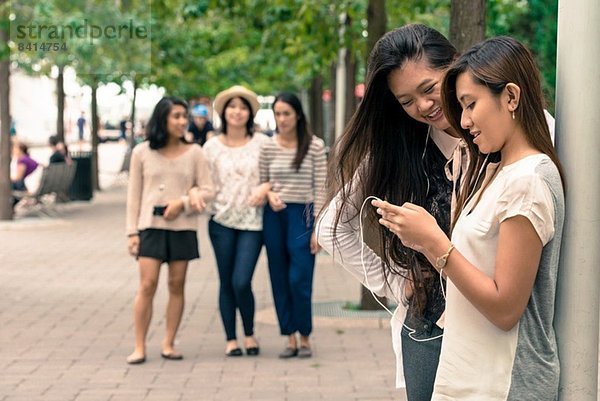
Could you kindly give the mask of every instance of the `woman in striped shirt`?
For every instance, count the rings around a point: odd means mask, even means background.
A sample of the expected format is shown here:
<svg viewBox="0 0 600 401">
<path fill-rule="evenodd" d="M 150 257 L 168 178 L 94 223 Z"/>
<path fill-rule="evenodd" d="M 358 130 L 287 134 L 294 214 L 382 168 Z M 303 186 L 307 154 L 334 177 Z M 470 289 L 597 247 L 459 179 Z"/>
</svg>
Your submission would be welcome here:
<svg viewBox="0 0 600 401">
<path fill-rule="evenodd" d="M 326 172 L 326 160 L 324 142 L 319 138 L 313 135 L 309 127 L 299 99 L 292 93 L 281 93 L 276 98 L 273 106 L 278 132 L 262 146 L 259 164 L 261 183 L 270 185 L 263 217 L 263 230 L 273 294 L 281 334 L 289 337 L 287 344 L 279 358 L 308 357 L 312 355 L 309 339 L 312 327 L 311 297 L 315 255 L 320 248 L 313 231 L 314 218 L 322 207 Z M 296 333 L 300 333 L 300 339 L 296 338 Z"/>
</svg>

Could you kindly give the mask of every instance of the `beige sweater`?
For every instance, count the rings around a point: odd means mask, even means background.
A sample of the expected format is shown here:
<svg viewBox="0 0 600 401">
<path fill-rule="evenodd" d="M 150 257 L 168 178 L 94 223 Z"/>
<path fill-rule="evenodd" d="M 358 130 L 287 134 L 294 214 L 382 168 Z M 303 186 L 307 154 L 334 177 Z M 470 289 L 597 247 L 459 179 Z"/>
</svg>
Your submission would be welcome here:
<svg viewBox="0 0 600 401">
<path fill-rule="evenodd" d="M 197 231 L 197 213 L 190 209 L 188 193 L 190 189 L 196 186 L 200 189 L 203 199 L 209 202 L 214 196 L 214 187 L 209 167 L 201 147 L 195 144 L 189 145 L 189 149 L 174 159 L 167 158 L 157 151 L 150 148 L 148 142 L 144 142 L 133 148 L 130 167 L 127 203 L 126 228 L 128 236 L 148 228 L 153 228 L 177 231 L 190 230 Z M 161 216 L 153 216 L 153 206 L 158 205 L 165 205 L 169 200 L 181 198 L 184 204 L 184 211 L 175 219 L 168 221 Z"/>
</svg>

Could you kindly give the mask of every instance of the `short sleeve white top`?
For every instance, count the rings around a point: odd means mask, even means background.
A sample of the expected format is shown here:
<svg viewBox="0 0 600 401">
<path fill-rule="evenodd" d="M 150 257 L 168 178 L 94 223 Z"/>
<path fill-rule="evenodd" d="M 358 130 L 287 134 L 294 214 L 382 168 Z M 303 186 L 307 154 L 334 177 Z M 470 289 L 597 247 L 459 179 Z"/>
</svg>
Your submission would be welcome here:
<svg viewBox="0 0 600 401">
<path fill-rule="evenodd" d="M 467 300 L 449 279 L 446 294 L 446 321 L 444 337 L 432 400 L 507 400 L 514 369 L 522 369 L 515 357 L 518 352 L 531 352 L 524 347 L 517 349 L 523 335 L 540 335 L 545 328 L 531 327 L 538 333 L 525 333 L 518 328 L 522 321 L 509 331 L 502 330 L 494 325 Z M 481 271 L 490 277 L 494 275 L 500 224 L 505 220 L 518 215 L 526 217 L 530 221 L 545 247 L 555 234 L 555 201 L 545 176 L 539 172 L 542 164 L 553 163 L 546 154 L 536 154 L 524 158 L 501 169 L 483 192 L 477 204 L 473 206 L 480 194 L 475 194 L 461 213 L 452 234 L 452 241 L 464 257 Z M 546 302 L 544 291 L 553 299 L 547 303 L 553 308 L 554 288 L 542 289 L 539 296 L 535 287 L 532 299 L 537 296 L 542 297 L 541 301 Z M 556 266 L 546 268 L 540 264 L 538 279 L 547 275 L 556 275 Z M 496 173 L 497 165 L 489 165 L 486 174 L 486 182 Z M 548 316 L 551 324 L 553 310 L 534 311 L 542 315 L 542 321 Z M 552 164 L 552 177 L 557 168 Z M 553 339 L 553 330 L 546 336 Z"/>
</svg>

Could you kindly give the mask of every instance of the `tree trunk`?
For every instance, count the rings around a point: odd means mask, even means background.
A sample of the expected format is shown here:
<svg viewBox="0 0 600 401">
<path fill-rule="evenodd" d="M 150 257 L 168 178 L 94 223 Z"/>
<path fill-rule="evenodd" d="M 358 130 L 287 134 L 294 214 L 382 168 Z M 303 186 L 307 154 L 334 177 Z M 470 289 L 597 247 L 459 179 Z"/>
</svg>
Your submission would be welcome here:
<svg viewBox="0 0 600 401">
<path fill-rule="evenodd" d="M 385 7 L 385 0 L 369 0 L 367 11 L 368 27 L 367 48 L 366 50 L 367 60 L 373 48 L 380 37 L 384 35 L 386 31 L 387 17 Z M 381 256 L 381 247 L 377 230 L 377 227 L 367 223 L 364 227 L 364 239 L 367 244 Z M 361 285 L 360 310 L 377 310 L 382 309 L 380 304 L 376 300 L 369 290 L 365 287 Z M 378 297 L 381 303 L 387 306 L 387 299 Z"/>
<path fill-rule="evenodd" d="M 486 11 L 485 4 L 485 0 L 451 0 L 451 6 L 450 29 L 450 40 L 460 53 L 485 38 L 485 15 Z"/>
<path fill-rule="evenodd" d="M 11 124 L 9 96 L 10 74 L 10 61 L 7 54 L 5 59 L 0 62 L 0 220 L 12 220 L 13 216 L 13 211 L 11 199 L 12 188 L 10 178 L 11 147 L 10 140 L 10 128 Z M 0 28 L 0 41 L 7 44 L 8 38 L 8 33 L 4 30 Z M 6 2 L 1 0 L 0 5 Z"/>
<path fill-rule="evenodd" d="M 61 142 L 65 142 L 64 133 L 64 111 L 65 103 L 64 80 L 64 66 L 58 65 L 57 90 L 56 94 L 57 96 L 57 117 L 56 134 Z"/>
<path fill-rule="evenodd" d="M 323 86 L 323 79 L 322 75 L 318 75 L 311 80 L 311 85 L 309 91 L 309 96 L 310 124 L 315 135 L 323 139 L 325 135 L 323 124 L 323 102 L 322 98 Z"/>
<path fill-rule="evenodd" d="M 356 108 L 357 103 L 356 98 L 355 92 L 356 84 L 356 69 L 357 67 L 356 56 L 352 48 L 348 48 L 346 54 L 345 60 L 346 66 L 346 95 L 345 108 L 344 121 L 346 125 L 354 113 Z"/>
<path fill-rule="evenodd" d="M 92 147 L 92 158 L 91 162 L 92 172 L 92 186 L 93 190 L 100 190 L 99 181 L 98 151 L 99 139 L 99 121 L 97 99 L 97 93 L 98 83 L 94 82 L 91 86 L 92 91 L 91 106 L 91 114 L 92 119 L 91 123 L 92 133 L 91 131 Z"/>
<path fill-rule="evenodd" d="M 346 125 L 354 113 L 357 103 L 355 94 L 357 61 L 353 46 L 351 42 L 346 49 L 345 59 L 344 60 L 346 73 L 345 80 L 345 100 L 344 123 Z M 351 24 L 351 19 L 348 15 L 345 21 L 348 31 Z"/>
<path fill-rule="evenodd" d="M 136 108 L 136 101 L 138 86 L 138 82 L 137 77 L 135 74 L 133 77 L 133 96 L 131 112 L 130 116 L 131 124 L 131 129 L 129 141 L 129 146 L 132 150 L 135 145 L 135 124 L 136 112 L 135 114 Z"/>
<path fill-rule="evenodd" d="M 387 26 L 387 16 L 385 6 L 385 0 L 369 0 L 367 11 L 367 16 L 368 24 L 367 28 L 368 34 L 367 38 L 366 59 L 368 60 L 370 54 L 377 41 L 385 34 Z"/>
</svg>

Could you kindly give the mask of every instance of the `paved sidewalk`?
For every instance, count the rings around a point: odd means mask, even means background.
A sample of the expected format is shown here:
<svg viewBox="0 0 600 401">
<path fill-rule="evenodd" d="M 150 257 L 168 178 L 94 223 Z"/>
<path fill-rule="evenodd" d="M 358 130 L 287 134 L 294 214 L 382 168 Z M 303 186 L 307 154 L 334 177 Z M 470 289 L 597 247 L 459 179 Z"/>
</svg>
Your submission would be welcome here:
<svg viewBox="0 0 600 401">
<path fill-rule="evenodd" d="M 184 361 L 166 361 L 159 357 L 159 347 L 164 331 L 164 310 L 166 299 L 165 268 L 161 275 L 148 342 L 148 362 L 139 366 L 126 365 L 125 358 L 133 349 L 132 304 L 138 281 L 136 262 L 127 255 L 124 231 L 125 183 L 117 181 L 113 187 L 97 194 L 91 203 L 79 202 L 58 206 L 57 218 L 28 218 L 0 224 L 0 401 L 33 400 L 55 401 L 218 400 L 405 400 L 404 392 L 394 389 L 395 367 L 387 319 L 316 316 L 313 337 L 314 357 L 306 360 L 279 360 L 277 356 L 286 341 L 279 335 L 273 311 L 264 251 L 259 262 L 253 283 L 257 304 L 256 334 L 261 346 L 260 357 L 225 358 L 224 353 L 224 336 L 217 305 L 218 281 L 212 252 L 206 231 L 206 218 L 201 218 L 199 232 L 202 258 L 190 265 L 186 290 L 186 308 L 178 338 L 178 348 L 185 356 Z M 321 253 L 318 257 L 314 286 L 314 301 L 316 306 L 335 301 L 358 301 L 359 285 L 342 269 L 333 265 L 330 256 Z"/>
</svg>

